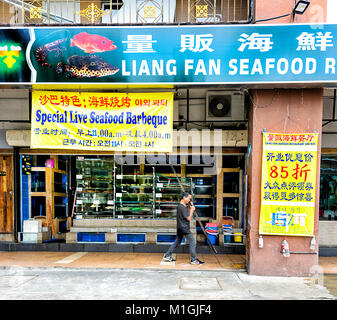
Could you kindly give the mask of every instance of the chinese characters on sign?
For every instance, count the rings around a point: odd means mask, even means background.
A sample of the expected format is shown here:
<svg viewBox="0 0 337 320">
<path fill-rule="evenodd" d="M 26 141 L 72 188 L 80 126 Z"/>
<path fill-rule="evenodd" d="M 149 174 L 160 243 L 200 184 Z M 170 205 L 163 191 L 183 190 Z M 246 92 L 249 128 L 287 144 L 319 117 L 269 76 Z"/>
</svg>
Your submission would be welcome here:
<svg viewBox="0 0 337 320">
<path fill-rule="evenodd" d="M 297 51 L 304 50 L 315 50 L 318 48 L 322 51 L 326 51 L 328 47 L 333 47 L 333 37 L 330 31 L 324 34 L 321 32 L 314 33 L 302 32 L 296 39 L 298 43 Z M 238 41 L 242 43 L 237 50 L 243 52 L 246 48 L 249 50 L 258 50 L 261 52 L 265 52 L 270 51 L 273 47 L 274 42 L 271 41 L 273 34 L 265 34 L 253 33 L 250 35 L 243 33 L 238 40 Z"/>
<path fill-rule="evenodd" d="M 238 50 L 242 52 L 244 51 L 246 47 L 250 50 L 258 50 L 261 52 L 265 52 L 271 50 L 274 43 L 271 41 L 272 35 L 273 34 L 265 34 L 253 33 L 250 35 L 243 33 L 237 41 L 242 42 L 242 43 L 238 49 Z"/>
<path fill-rule="evenodd" d="M 32 95 L 32 115 L 31 148 L 48 148 L 117 151 L 168 152 L 172 151 L 173 109 L 173 93 L 145 93 L 141 94 L 129 93 L 87 93 L 34 91 Z"/>
<path fill-rule="evenodd" d="M 317 134 L 285 134 L 263 133 L 263 142 L 262 176 L 261 185 L 261 204 L 259 234 L 270 234 L 304 236 L 309 236 L 313 235 L 315 208 L 316 176 L 317 154 Z"/>
<path fill-rule="evenodd" d="M 152 45 L 157 42 L 156 40 L 152 40 L 152 35 L 128 35 L 127 40 L 128 41 L 122 41 L 122 42 L 127 44 L 127 49 L 123 52 L 126 53 L 153 53 L 157 52 L 154 50 Z"/>
<path fill-rule="evenodd" d="M 212 52 L 215 50 L 209 47 L 211 46 L 213 39 L 213 35 L 211 34 L 184 35 L 186 34 L 182 35 L 181 36 L 181 47 L 180 52 L 184 52 L 187 50 L 189 50 L 193 52 L 202 52 L 206 50 L 207 51 Z"/>
<path fill-rule="evenodd" d="M 302 50 L 316 50 L 316 48 L 318 48 L 322 51 L 326 51 L 327 47 L 333 47 L 333 37 L 330 32 L 326 32 L 324 35 L 322 32 L 317 32 L 316 35 L 312 33 L 303 32 L 301 35 L 296 38 L 298 41 L 298 46 L 297 51 Z"/>
</svg>

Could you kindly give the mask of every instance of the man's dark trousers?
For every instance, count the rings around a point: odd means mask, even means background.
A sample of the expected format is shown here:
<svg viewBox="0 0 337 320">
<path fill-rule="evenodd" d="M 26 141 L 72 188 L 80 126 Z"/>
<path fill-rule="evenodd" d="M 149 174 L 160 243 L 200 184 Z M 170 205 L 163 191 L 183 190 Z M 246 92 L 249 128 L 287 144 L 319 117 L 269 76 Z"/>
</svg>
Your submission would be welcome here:
<svg viewBox="0 0 337 320">
<path fill-rule="evenodd" d="M 171 257 L 172 253 L 180 244 L 181 243 L 184 236 L 188 240 L 190 253 L 191 259 L 191 261 L 193 261 L 197 258 L 196 249 L 196 242 L 192 234 L 193 233 L 183 233 L 180 229 L 179 231 L 178 229 L 177 234 L 175 241 L 169 248 L 165 255 L 167 257 Z"/>
</svg>

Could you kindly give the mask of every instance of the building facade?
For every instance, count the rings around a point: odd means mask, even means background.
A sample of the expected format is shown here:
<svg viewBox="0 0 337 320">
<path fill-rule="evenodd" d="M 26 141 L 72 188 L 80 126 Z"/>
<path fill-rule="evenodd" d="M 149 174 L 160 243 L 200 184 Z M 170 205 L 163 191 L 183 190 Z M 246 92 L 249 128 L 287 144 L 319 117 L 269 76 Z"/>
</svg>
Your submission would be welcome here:
<svg viewBox="0 0 337 320">
<path fill-rule="evenodd" d="M 334 25 L 326 26 L 329 2 L 322 0 L 311 0 L 303 14 L 294 12 L 296 3 L 308 5 L 307 1 L 268 1 L 264 0 L 158 1 L 27 1 L 5 0 L 1 2 L 0 15 L 3 26 L 0 35 L 2 64 L 12 71 L 21 56 L 25 67 L 18 71 L 18 78 L 8 71 L 1 80 L 1 159 L 2 164 L 1 241 L 44 242 L 57 238 L 67 243 L 103 242 L 112 244 L 133 243 L 166 244 L 172 241 L 175 230 L 174 207 L 183 188 L 192 192 L 199 217 L 203 224 L 216 222 L 221 230 L 216 243 L 223 252 L 246 252 L 248 273 L 259 275 L 305 276 L 317 271 L 319 247 L 336 247 L 335 202 L 334 160 L 336 154 L 334 140 L 335 106 L 336 98 L 333 57 L 329 50 L 333 50 Z M 316 173 L 309 178 L 315 183 L 309 200 L 298 207 L 312 209 L 310 229 L 303 233 L 262 232 L 261 225 L 263 137 L 264 133 L 290 135 L 317 134 L 317 165 L 310 168 Z M 123 108 L 133 96 L 138 107 L 156 101 L 171 105 L 173 130 L 152 153 L 132 147 L 115 151 L 103 144 L 94 146 L 94 126 L 82 126 L 78 117 L 74 121 L 76 130 L 87 130 L 91 140 L 90 145 L 74 146 L 69 137 L 58 144 L 55 136 L 62 133 L 61 113 L 75 106 L 86 101 L 97 107 Z M 53 113 L 56 125 L 47 132 L 42 130 L 43 109 L 47 114 L 43 121 L 52 123 L 52 117 L 48 118 L 47 111 Z M 201 244 L 206 239 L 195 221 L 192 232 Z M 153 109 L 151 121 L 164 121 L 165 112 Z M 291 255 L 286 257 L 282 244 L 286 239 Z M 133 124 L 143 128 L 145 116 Z M 231 232 L 223 233 L 222 224 L 228 225 Z M 106 119 L 106 131 L 114 126 Z M 97 135 L 109 135 L 109 130 Z M 173 148 L 167 152 L 170 140 Z M 327 66 L 321 70 L 322 60 Z"/>
</svg>

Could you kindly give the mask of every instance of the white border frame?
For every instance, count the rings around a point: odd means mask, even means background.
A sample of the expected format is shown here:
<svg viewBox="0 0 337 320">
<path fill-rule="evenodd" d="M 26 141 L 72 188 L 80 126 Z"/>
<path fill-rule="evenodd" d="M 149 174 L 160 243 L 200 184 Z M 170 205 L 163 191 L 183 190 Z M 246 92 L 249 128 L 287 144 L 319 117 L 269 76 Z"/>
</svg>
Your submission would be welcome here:
<svg viewBox="0 0 337 320">
<path fill-rule="evenodd" d="M 238 85 L 242 86 L 251 84 L 258 85 L 287 84 L 317 84 L 319 88 L 327 84 L 337 84 L 337 75 L 336 80 L 292 81 L 266 81 L 268 82 L 259 81 L 219 82 L 0 82 L 0 85 L 55 85 L 53 84 L 65 85 L 124 85 L 184 85 L 188 86 L 193 85 Z M 335 23 L 299 23 L 293 24 L 286 23 L 284 24 L 241 24 L 235 25 L 231 24 L 221 25 L 213 25 L 209 24 L 200 26 L 198 25 L 152 25 L 140 26 L 145 29 L 160 28 L 198 28 L 202 27 L 205 28 L 246 28 L 251 26 L 258 27 L 273 27 L 284 26 L 291 27 L 306 26 L 318 28 L 320 26 L 322 27 L 327 26 L 337 26 Z M 139 28 L 139 25 L 125 26 L 126 25 L 116 26 L 117 25 L 109 26 L 110 25 L 104 26 L 101 25 L 97 26 L 52 26 L 27 27 L 23 26 L 7 27 L 0 27 L 0 30 L 7 29 L 28 29 L 31 36 L 33 33 L 35 41 L 35 34 L 34 29 L 73 29 L 77 28 L 86 29 L 93 29 L 108 28 L 115 29 L 126 28 L 130 29 Z M 33 41 L 30 41 L 26 50 L 26 59 L 31 48 Z M 30 58 L 26 60 L 30 67 L 32 67 Z M 33 77 L 34 70 L 32 72 L 32 77 L 36 81 L 36 70 Z"/>
</svg>

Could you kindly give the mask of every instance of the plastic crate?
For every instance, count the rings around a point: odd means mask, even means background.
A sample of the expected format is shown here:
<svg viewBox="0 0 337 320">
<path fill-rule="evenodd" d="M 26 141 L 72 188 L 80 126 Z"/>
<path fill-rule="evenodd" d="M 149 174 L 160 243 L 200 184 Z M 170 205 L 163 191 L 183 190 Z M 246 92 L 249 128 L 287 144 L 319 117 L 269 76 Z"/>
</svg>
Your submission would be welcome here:
<svg viewBox="0 0 337 320">
<path fill-rule="evenodd" d="M 105 242 L 105 233 L 84 232 L 78 232 L 77 235 L 77 242 Z"/>
<path fill-rule="evenodd" d="M 63 233 L 67 232 L 67 221 L 60 221 L 59 224 L 59 232 Z"/>
<path fill-rule="evenodd" d="M 145 243 L 146 239 L 146 234 L 133 234 L 117 233 L 117 243 Z"/>
<path fill-rule="evenodd" d="M 158 244 L 162 244 L 173 243 L 175 241 L 176 237 L 176 235 L 174 234 L 157 234 L 157 242 Z M 185 244 L 186 242 L 185 236 L 180 244 Z"/>
</svg>

